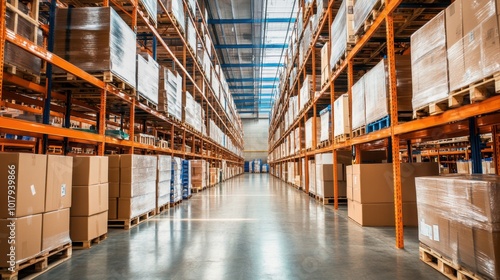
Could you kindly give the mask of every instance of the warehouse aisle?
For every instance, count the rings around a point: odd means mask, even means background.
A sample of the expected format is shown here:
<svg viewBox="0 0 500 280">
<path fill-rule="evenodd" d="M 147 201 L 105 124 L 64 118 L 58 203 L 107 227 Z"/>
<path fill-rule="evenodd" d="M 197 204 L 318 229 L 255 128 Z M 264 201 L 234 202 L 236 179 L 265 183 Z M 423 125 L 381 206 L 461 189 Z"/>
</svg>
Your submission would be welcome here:
<svg viewBox="0 0 500 280">
<path fill-rule="evenodd" d="M 395 250 L 393 229 L 362 228 L 347 218 L 345 207 L 335 213 L 330 206 L 323 207 L 307 196 L 267 174 L 245 174 L 224 183 L 220 186 L 194 195 L 192 199 L 171 210 L 128 231 L 112 230 L 107 241 L 86 251 L 75 251 L 71 260 L 49 271 L 38 279 L 288 279 L 446 279 L 418 259 L 417 229 L 406 230 L 406 250 Z"/>
</svg>

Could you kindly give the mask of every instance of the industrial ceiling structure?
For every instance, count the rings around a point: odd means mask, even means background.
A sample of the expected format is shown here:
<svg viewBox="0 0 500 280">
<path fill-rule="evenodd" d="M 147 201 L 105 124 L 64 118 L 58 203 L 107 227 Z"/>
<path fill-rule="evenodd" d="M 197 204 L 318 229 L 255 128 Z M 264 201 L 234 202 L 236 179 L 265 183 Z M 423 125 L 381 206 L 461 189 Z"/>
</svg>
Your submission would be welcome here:
<svg viewBox="0 0 500 280">
<path fill-rule="evenodd" d="M 251 118 L 268 117 L 271 110 L 272 99 L 279 87 L 279 69 L 283 66 L 285 49 L 288 48 L 289 37 L 294 24 L 298 9 L 298 0 L 205 0 L 209 19 L 208 23 L 221 64 L 231 92 L 238 110 L 242 118 Z"/>
</svg>

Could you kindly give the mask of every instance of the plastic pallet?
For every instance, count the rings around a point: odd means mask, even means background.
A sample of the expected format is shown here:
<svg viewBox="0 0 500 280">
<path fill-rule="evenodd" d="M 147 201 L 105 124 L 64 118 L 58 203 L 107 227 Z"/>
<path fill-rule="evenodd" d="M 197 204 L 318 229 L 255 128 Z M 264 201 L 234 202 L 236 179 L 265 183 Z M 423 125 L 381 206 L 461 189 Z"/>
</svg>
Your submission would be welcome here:
<svg viewBox="0 0 500 280">
<path fill-rule="evenodd" d="M 390 117 L 388 116 L 386 116 L 376 121 L 371 123 L 366 126 L 366 133 L 371 133 L 369 132 L 377 131 L 390 126 Z"/>
</svg>

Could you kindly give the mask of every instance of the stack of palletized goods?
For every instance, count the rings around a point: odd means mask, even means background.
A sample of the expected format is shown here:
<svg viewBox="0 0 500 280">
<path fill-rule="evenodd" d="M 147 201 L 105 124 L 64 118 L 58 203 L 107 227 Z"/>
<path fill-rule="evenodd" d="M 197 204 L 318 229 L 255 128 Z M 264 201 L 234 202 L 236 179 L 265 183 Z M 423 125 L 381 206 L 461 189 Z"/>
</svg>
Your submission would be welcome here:
<svg viewBox="0 0 500 280">
<path fill-rule="evenodd" d="M 114 77 L 105 77 L 105 80 L 112 80 L 116 77 L 133 88 L 136 88 L 136 35 L 112 7 L 86 7 L 84 8 L 57 9 L 56 15 L 55 40 L 55 46 L 54 53 L 60 56 L 85 71 L 92 73 L 102 73 L 110 72 Z M 62 70 L 56 68 L 55 71 L 59 72 Z"/>
<path fill-rule="evenodd" d="M 153 0 L 140 0 L 140 2 L 145 9 L 150 19 L 155 23 L 157 22 L 157 9 L 158 11 L 157 5 L 157 1 Z"/>
<path fill-rule="evenodd" d="M 330 136 L 331 124 L 331 106 L 329 105 L 324 109 L 320 111 L 320 123 L 321 121 L 320 130 L 321 128 L 320 136 L 318 141 L 320 142 L 329 140 Z"/>
<path fill-rule="evenodd" d="M 186 24 L 187 30 L 187 39 L 188 47 L 189 45 L 194 52 L 197 48 L 197 35 L 196 31 L 195 26 L 189 17 L 187 19 L 187 26 Z"/>
<path fill-rule="evenodd" d="M 353 23 L 352 23 L 354 30 L 356 33 L 361 32 L 362 34 L 362 28 L 363 28 L 366 21 L 371 15 L 372 17 L 372 12 L 377 5 L 377 4 L 382 2 L 376 0 L 356 0 L 353 9 Z"/>
<path fill-rule="evenodd" d="M 203 188 L 207 187 L 207 183 L 206 176 L 207 170 L 206 161 L 204 160 L 191 160 L 191 180 L 192 188 L 198 191 L 202 190 Z"/>
<path fill-rule="evenodd" d="M 177 157 L 173 157 L 172 160 L 172 172 L 171 181 L 170 202 L 171 204 L 179 201 L 182 200 L 182 180 L 181 176 L 182 168 L 182 159 Z"/>
<path fill-rule="evenodd" d="M 158 104 L 159 82 L 159 65 L 149 54 L 145 53 L 141 53 L 137 55 L 137 91 L 139 95 L 156 105 Z"/>
<path fill-rule="evenodd" d="M 156 204 L 157 212 L 162 207 L 168 204 L 170 201 L 171 182 L 172 176 L 172 160 L 171 156 L 165 155 L 158 155 L 157 184 L 156 200 Z"/>
<path fill-rule="evenodd" d="M 71 216 L 71 225 L 70 234 L 73 242 L 87 242 L 107 234 L 107 227 L 109 203 L 109 167 L 108 157 L 90 156 L 79 156 L 73 158 L 73 177 Z"/>
<path fill-rule="evenodd" d="M 171 116 L 178 120 L 182 120 L 182 77 L 177 73 L 172 72 L 171 70 L 167 68 L 162 66 L 160 69 L 159 97 L 159 111 L 166 112 Z"/>
<path fill-rule="evenodd" d="M 423 177 L 416 178 L 416 188 L 419 228 L 419 241 L 455 265 L 462 267 L 483 279 L 497 279 L 500 272 L 500 182 L 500 177 L 492 175 L 450 175 L 446 176 Z"/>
<path fill-rule="evenodd" d="M 186 98 L 186 104 L 184 108 L 184 121 L 190 125 L 197 131 L 202 132 L 202 110 L 201 105 L 197 102 L 195 100 L 192 95 L 188 92 L 187 91 L 185 92 Z"/>
<path fill-rule="evenodd" d="M 181 163 L 182 168 L 181 169 L 181 175 L 182 195 L 182 199 L 186 199 L 190 198 L 191 194 L 191 168 L 190 161 L 188 160 L 182 160 Z"/>
<path fill-rule="evenodd" d="M 315 168 L 313 171 L 315 175 L 316 192 L 315 194 L 319 197 L 324 199 L 333 198 L 334 196 L 334 188 L 333 165 L 333 153 L 315 154 Z M 336 179 L 338 183 L 338 196 L 342 198 L 346 197 L 346 184 L 345 165 L 341 163 L 337 163 L 337 175 Z"/>
<path fill-rule="evenodd" d="M 328 82 L 328 80 L 330 76 L 330 62 L 328 57 L 328 53 L 330 49 L 330 43 L 326 42 L 321 50 L 321 85 L 323 85 Z"/>
<path fill-rule="evenodd" d="M 343 136 L 349 136 L 350 132 L 349 115 L 349 107 L 348 94 L 342 94 L 334 103 L 334 111 L 335 115 L 334 122 L 334 131 L 333 133 L 334 137 L 345 135 Z M 345 141 L 346 137 L 342 137 L 338 139 L 344 139 Z"/>
<path fill-rule="evenodd" d="M 352 15 L 354 0 L 344 0 L 341 5 L 339 10 L 331 26 L 331 48 L 330 63 L 330 67 L 333 68 L 337 65 L 347 52 L 349 47 L 355 43 L 355 40 L 353 26 L 353 13 Z"/>
<path fill-rule="evenodd" d="M 321 135 L 321 119 L 318 117 L 315 118 L 316 122 L 316 126 L 314 131 L 314 127 L 313 125 L 314 121 L 314 118 L 312 117 L 306 121 L 305 126 L 305 145 L 306 149 L 312 148 L 313 146 L 313 137 L 316 137 L 316 140 L 319 140 Z"/>
<path fill-rule="evenodd" d="M 213 186 L 219 183 L 219 168 L 211 168 L 209 169 L 210 177 L 210 185 Z"/>
<path fill-rule="evenodd" d="M 170 14 L 174 17 L 175 23 L 180 29 L 183 33 L 184 33 L 186 29 L 185 26 L 186 22 L 186 18 L 184 8 L 184 4 L 182 0 L 161 0 L 162 3 Z"/>
</svg>

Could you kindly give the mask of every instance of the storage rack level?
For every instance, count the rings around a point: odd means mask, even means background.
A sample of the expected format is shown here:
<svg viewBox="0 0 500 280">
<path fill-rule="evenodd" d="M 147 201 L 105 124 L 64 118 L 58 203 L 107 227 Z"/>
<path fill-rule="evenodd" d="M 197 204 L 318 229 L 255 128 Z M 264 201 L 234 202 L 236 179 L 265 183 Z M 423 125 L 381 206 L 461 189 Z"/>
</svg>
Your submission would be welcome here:
<svg viewBox="0 0 500 280">
<path fill-rule="evenodd" d="M 456 137 L 470 136 L 475 137 L 481 134 L 492 133 L 492 154 L 498 175 L 500 163 L 500 96 L 496 95 L 478 103 L 467 104 L 457 108 L 452 108 L 439 114 L 417 119 L 405 118 L 403 123 L 397 121 L 403 119 L 398 113 L 395 55 L 407 53 L 411 34 L 447 6 L 449 2 L 437 1 L 420 5 L 416 8 L 399 0 L 387 0 L 380 3 L 365 24 L 364 31 L 357 35 L 355 44 L 349 47 L 344 57 L 332 70 L 326 83 L 321 86 L 320 94 L 311 96 L 312 101 L 306 104 L 304 109 L 300 110 L 289 127 L 285 127 L 284 121 L 291 97 L 297 96 L 300 104 L 300 87 L 307 74 L 311 75 L 314 84 L 322 69 L 318 69 L 318 62 L 317 54 L 325 36 L 332 38 L 330 27 L 338 13 L 341 1 L 329 1 L 327 9 L 323 12 L 317 33 L 313 36 L 311 46 L 304 55 L 305 64 L 300 61 L 297 52 L 289 59 L 288 65 L 297 66 L 297 74 L 290 80 L 292 73 L 292 67 L 284 71 L 281 79 L 282 83 L 280 94 L 273 107 L 269 137 L 269 150 L 270 164 L 275 175 L 282 177 L 287 172 L 287 163 L 292 163 L 300 176 L 305 178 L 304 192 L 308 193 L 309 172 L 307 167 L 309 159 L 320 153 L 333 153 L 333 174 L 336 174 L 337 152 L 343 150 L 354 151 L 353 163 L 361 163 L 361 150 L 386 149 L 389 153 L 388 160 L 393 163 L 396 236 L 396 248 L 404 248 L 402 213 L 401 182 L 399 166 L 401 150 L 410 150 L 418 143 Z M 350 112 L 352 112 L 352 86 L 360 77 L 359 72 L 368 70 L 382 59 L 384 53 L 387 58 L 389 109 L 390 125 L 370 133 L 365 131 L 354 137 L 349 137 L 343 142 L 333 143 L 325 147 L 317 148 L 316 132 L 312 134 L 312 149 L 305 150 L 303 129 L 308 118 L 313 118 L 312 131 L 316 131 L 316 120 L 319 111 L 331 105 L 331 126 L 329 130 L 334 131 L 334 101 L 343 93 L 348 93 Z M 287 139 L 297 128 L 299 132 L 299 149 L 283 155 L 281 150 L 283 145 L 289 145 Z M 310 10 L 303 7 L 303 1 L 299 15 L 296 25 L 302 19 L 305 26 L 311 16 Z M 338 208 L 338 184 L 334 182 L 335 204 Z M 289 45 L 299 45 L 304 32 L 296 35 L 298 42 Z M 305 169 L 300 167 L 304 158 Z M 328 62 L 332 51 L 328 50 Z M 348 135 L 353 135 L 352 128 Z M 352 113 L 349 117 L 352 124 Z"/>
</svg>

